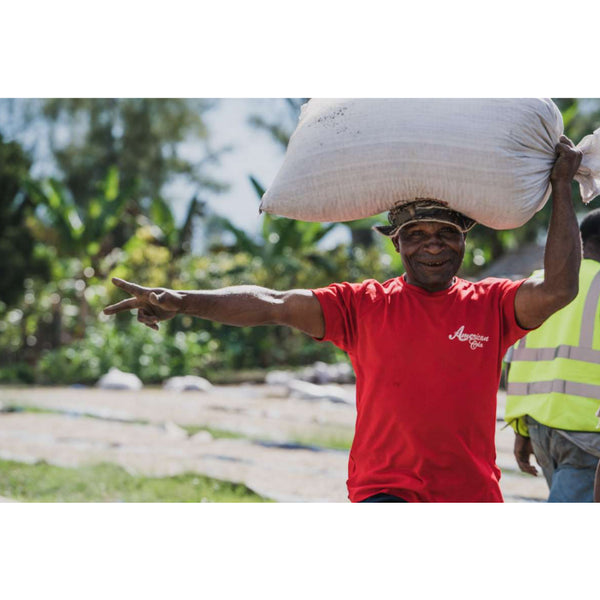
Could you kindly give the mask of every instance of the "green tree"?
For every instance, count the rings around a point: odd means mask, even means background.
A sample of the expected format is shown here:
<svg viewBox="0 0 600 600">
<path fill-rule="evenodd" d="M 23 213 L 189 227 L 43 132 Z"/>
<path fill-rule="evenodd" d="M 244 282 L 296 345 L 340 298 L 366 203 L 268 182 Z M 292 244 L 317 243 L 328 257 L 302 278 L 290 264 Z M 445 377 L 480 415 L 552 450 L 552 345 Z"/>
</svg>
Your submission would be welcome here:
<svg viewBox="0 0 600 600">
<path fill-rule="evenodd" d="M 302 272 L 308 262 L 313 272 L 315 268 L 322 270 L 330 276 L 335 275 L 335 264 L 323 253 L 319 251 L 318 244 L 331 231 L 340 224 L 336 223 L 325 224 L 288 219 L 266 214 L 262 217 L 262 226 L 259 239 L 255 239 L 245 231 L 237 227 L 227 218 L 215 214 L 210 217 L 209 227 L 218 231 L 225 231 L 232 235 L 234 242 L 228 246 L 212 245 L 211 251 L 227 250 L 234 252 L 246 252 L 261 262 L 269 275 L 269 280 L 263 281 L 262 285 L 289 289 L 299 286 Z M 266 189 L 251 175 L 250 180 L 256 192 L 258 202 Z"/>
<path fill-rule="evenodd" d="M 27 349 L 31 356 L 44 347 L 56 348 L 65 340 L 84 337 L 89 313 L 86 287 L 101 275 L 101 259 L 113 248 L 105 245 L 112 231 L 118 227 L 127 202 L 127 195 L 120 192 L 118 172 L 113 167 L 98 187 L 96 196 L 91 198 L 85 210 L 76 206 L 72 197 L 61 183 L 52 179 L 37 182 L 29 178 L 22 182 L 31 206 L 27 220 L 19 227 L 20 235 L 31 235 L 36 242 L 35 254 L 44 258 L 50 267 L 47 279 L 29 278 L 26 283 L 27 291 L 17 319 L 23 324 L 19 350 Z M 77 319 L 70 328 L 65 327 L 64 310 L 75 311 Z M 64 308 L 72 301 L 72 307 Z"/>
<path fill-rule="evenodd" d="M 106 246 L 106 242 L 110 235 L 119 225 L 129 198 L 127 193 L 121 191 L 118 171 L 113 166 L 100 182 L 96 182 L 95 194 L 89 198 L 85 208 L 77 206 L 74 198 L 64 184 L 52 178 L 38 182 L 29 181 L 28 188 L 36 206 L 36 220 L 30 224 L 38 240 L 55 249 L 58 258 L 79 257 L 85 266 L 97 266 L 98 257 L 107 253 L 111 248 Z"/>
<path fill-rule="evenodd" d="M 201 99 L 78 98 L 74 99 L 49 99 L 38 101 L 2 101 L 0 107 L 1 127 L 24 139 L 36 138 L 36 157 L 48 167 L 49 162 L 39 157 L 41 147 L 49 148 L 56 174 L 76 206 L 86 211 L 98 193 L 98 189 L 111 169 L 116 168 L 119 174 L 121 189 L 127 190 L 128 202 L 120 222 L 106 243 L 120 248 L 130 238 L 137 227 L 136 219 L 141 215 L 149 216 L 156 199 L 169 203 L 174 184 L 185 190 L 193 197 L 206 191 L 218 193 L 226 189 L 227 185 L 211 176 L 210 168 L 228 148 L 211 148 L 205 114 L 216 105 L 216 101 Z M 16 132 L 7 115 L 21 122 L 20 131 Z"/>
<path fill-rule="evenodd" d="M 208 144 L 208 131 L 202 115 L 214 106 L 214 102 L 206 100 L 168 99 L 50 99 L 45 101 L 42 111 L 50 123 L 50 143 L 57 164 L 64 176 L 64 182 L 78 203 L 85 204 L 95 193 L 94 182 L 100 180 L 110 167 L 117 166 L 123 187 L 130 190 L 132 200 L 149 202 L 153 197 L 160 194 L 164 185 L 174 176 L 180 175 L 202 187 L 217 190 L 223 189 L 223 185 L 205 173 L 206 166 L 218 158 L 218 153 L 211 150 Z M 181 155 L 181 142 L 194 141 L 204 144 L 204 156 L 192 162 Z"/>
<path fill-rule="evenodd" d="M 251 114 L 248 119 L 248 123 L 257 129 L 267 132 L 272 140 L 284 151 L 286 150 L 291 136 L 297 124 L 301 108 L 304 103 L 308 101 L 308 98 L 283 98 L 283 99 L 271 99 L 275 110 L 268 118 L 259 114 Z"/>
<path fill-rule="evenodd" d="M 28 181 L 31 162 L 19 144 L 15 142 L 6 142 L 0 134 L 0 257 L 0 302 L 11 305 L 17 302 L 24 292 L 24 280 L 34 275 L 48 276 L 48 263 L 35 254 L 35 238 L 26 226 L 27 220 L 33 209 L 32 199 L 27 190 L 26 182 Z"/>
</svg>

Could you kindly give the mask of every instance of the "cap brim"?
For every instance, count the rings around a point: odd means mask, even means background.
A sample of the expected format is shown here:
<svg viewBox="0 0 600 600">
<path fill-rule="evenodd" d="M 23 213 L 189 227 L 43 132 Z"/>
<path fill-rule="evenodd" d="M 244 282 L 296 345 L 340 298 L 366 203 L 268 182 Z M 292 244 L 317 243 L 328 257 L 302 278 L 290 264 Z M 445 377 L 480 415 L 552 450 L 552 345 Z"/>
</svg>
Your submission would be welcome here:
<svg viewBox="0 0 600 600">
<path fill-rule="evenodd" d="M 391 209 L 388 215 L 389 225 L 382 225 L 373 227 L 374 230 L 383 235 L 390 237 L 396 235 L 398 231 L 409 225 L 422 222 L 436 222 L 446 224 L 455 228 L 464 234 L 470 230 L 476 223 L 474 220 L 461 213 L 451 209 L 435 200 L 420 199 L 409 203 L 397 205 Z"/>
<path fill-rule="evenodd" d="M 467 228 L 463 229 L 455 223 L 449 220 L 420 218 L 415 218 L 417 219 L 408 220 L 400 226 L 390 225 L 373 226 L 372 229 L 380 234 L 388 237 L 392 237 L 399 231 L 407 226 L 415 223 L 430 222 L 437 222 L 446 224 L 452 226 L 462 233 L 465 234 L 476 224 L 474 223 Z"/>
<path fill-rule="evenodd" d="M 389 237 L 393 237 L 398 230 L 398 226 L 388 225 L 382 225 L 378 226 L 373 226 L 372 229 L 378 233 L 385 236 Z"/>
</svg>

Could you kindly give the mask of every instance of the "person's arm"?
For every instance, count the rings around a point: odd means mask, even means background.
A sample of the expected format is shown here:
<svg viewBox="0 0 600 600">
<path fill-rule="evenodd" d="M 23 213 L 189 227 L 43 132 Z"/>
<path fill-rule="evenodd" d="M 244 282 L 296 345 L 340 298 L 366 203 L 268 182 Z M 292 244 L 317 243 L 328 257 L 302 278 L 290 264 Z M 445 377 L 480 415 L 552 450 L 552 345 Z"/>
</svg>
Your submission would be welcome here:
<svg viewBox="0 0 600 600">
<path fill-rule="evenodd" d="M 515 432 L 514 455 L 519 468 L 522 472 L 537 476 L 538 472 L 535 466 L 531 464 L 530 458 L 533 454 L 534 456 L 531 439 L 529 437 L 525 437 Z"/>
<path fill-rule="evenodd" d="M 599 462 L 596 470 L 594 488 L 594 502 L 600 502 L 600 462 Z"/>
<path fill-rule="evenodd" d="M 212 291 L 179 291 L 163 288 L 148 288 L 113 277 L 112 283 L 129 293 L 132 297 L 105 308 L 103 312 L 108 315 L 132 309 L 138 309 L 138 321 L 154 329 L 158 329 L 158 323 L 172 318 L 178 314 L 184 314 L 235 326 L 252 326 L 272 324 L 283 325 L 295 328 L 315 338 L 323 338 L 325 331 L 324 319 L 320 303 L 310 290 L 293 290 L 281 292 L 256 286 L 235 286 Z"/>
<path fill-rule="evenodd" d="M 582 255 L 580 234 L 571 196 L 571 182 L 580 164 L 582 154 L 567 137 L 563 136 L 556 148 L 558 156 L 551 174 L 552 198 L 552 212 L 548 232 L 544 258 L 544 280 L 529 279 L 520 286 L 515 297 L 515 315 L 520 326 L 525 329 L 533 329 L 539 326 L 551 315 L 571 302 L 577 296 L 579 271 Z"/>
</svg>

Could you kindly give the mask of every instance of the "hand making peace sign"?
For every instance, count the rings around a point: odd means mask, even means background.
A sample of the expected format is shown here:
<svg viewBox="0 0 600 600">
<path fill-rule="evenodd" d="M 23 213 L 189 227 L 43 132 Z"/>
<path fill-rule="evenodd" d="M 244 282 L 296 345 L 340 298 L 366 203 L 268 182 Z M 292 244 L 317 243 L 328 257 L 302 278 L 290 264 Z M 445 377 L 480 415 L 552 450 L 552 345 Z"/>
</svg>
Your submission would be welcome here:
<svg viewBox="0 0 600 600">
<path fill-rule="evenodd" d="M 147 326 L 155 330 L 159 329 L 158 322 L 171 319 L 179 313 L 182 307 L 182 295 L 175 291 L 163 288 L 148 288 L 117 278 L 112 278 L 113 284 L 134 296 L 107 307 L 103 310 L 104 314 L 109 315 L 115 314 L 126 310 L 137 309 L 138 313 L 137 320 Z"/>
</svg>

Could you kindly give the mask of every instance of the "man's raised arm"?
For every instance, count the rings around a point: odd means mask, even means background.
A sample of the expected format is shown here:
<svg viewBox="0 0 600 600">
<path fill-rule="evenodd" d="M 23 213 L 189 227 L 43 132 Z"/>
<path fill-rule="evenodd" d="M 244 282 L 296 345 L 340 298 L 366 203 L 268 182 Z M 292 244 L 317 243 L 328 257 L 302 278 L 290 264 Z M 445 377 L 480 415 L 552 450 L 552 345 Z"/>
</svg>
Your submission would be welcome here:
<svg viewBox="0 0 600 600">
<path fill-rule="evenodd" d="M 548 232 L 544 258 L 544 279 L 540 281 L 531 279 L 522 284 L 515 297 L 515 315 L 520 326 L 526 329 L 536 328 L 555 312 L 570 303 L 577 296 L 579 271 L 582 255 L 580 234 L 571 196 L 571 182 L 580 164 L 582 154 L 566 136 L 562 136 L 556 148 L 557 158 L 551 174 L 552 196 L 552 212 Z"/>
<path fill-rule="evenodd" d="M 114 277 L 111 282 L 133 296 L 105 308 L 103 312 L 108 315 L 137 308 L 139 321 L 151 328 L 158 329 L 158 323 L 172 318 L 178 314 L 184 314 L 235 326 L 252 326 L 272 324 L 283 325 L 295 328 L 313 337 L 322 338 L 325 332 L 323 313 L 319 302 L 310 290 L 293 290 L 281 292 L 256 286 L 236 286 L 210 291 L 180 291 L 163 288 L 148 288 Z"/>
</svg>

